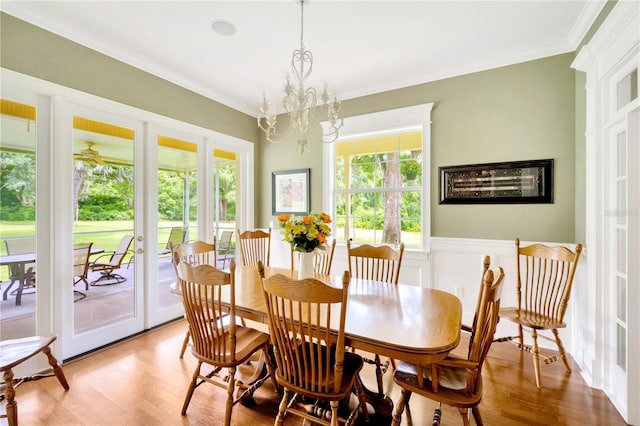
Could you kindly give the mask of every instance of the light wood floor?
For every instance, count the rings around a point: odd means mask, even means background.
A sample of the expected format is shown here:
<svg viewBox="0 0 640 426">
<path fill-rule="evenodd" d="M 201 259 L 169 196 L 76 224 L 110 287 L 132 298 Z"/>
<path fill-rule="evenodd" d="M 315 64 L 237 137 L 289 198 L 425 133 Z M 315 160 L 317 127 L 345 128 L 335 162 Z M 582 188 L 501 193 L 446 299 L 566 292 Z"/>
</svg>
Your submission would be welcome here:
<svg viewBox="0 0 640 426">
<path fill-rule="evenodd" d="M 205 383 L 196 389 L 186 417 L 181 416 L 180 412 L 185 392 L 195 366 L 195 359 L 188 353 L 180 361 L 178 354 L 187 324 L 182 320 L 146 333 L 62 365 L 72 389 L 65 393 L 55 378 L 25 383 L 17 389 L 20 425 L 219 425 L 223 420 L 225 391 Z M 542 367 L 544 389 L 536 389 L 530 356 L 519 352 L 516 347 L 508 343 L 496 343 L 492 347 L 483 371 L 484 383 L 484 397 L 480 406 L 485 425 L 602 425 L 613 426 L 626 424 L 603 393 L 586 386 L 575 364 L 573 374 L 566 374 L 561 362 Z M 252 407 L 236 405 L 233 412 L 233 425 L 272 426 L 278 398 L 269 381 L 255 393 L 256 406 Z M 419 426 L 430 425 L 435 403 L 413 395 L 410 403 L 412 422 L 404 415 L 401 424 Z M 442 426 L 463 424 L 456 410 L 444 406 Z M 385 385 L 395 403 L 398 399 L 399 390 L 393 387 L 392 374 L 387 374 Z M 367 366 L 363 376 L 364 383 L 373 388 L 371 369 Z M 289 417 L 287 425 L 302 424 L 295 418 Z"/>
</svg>

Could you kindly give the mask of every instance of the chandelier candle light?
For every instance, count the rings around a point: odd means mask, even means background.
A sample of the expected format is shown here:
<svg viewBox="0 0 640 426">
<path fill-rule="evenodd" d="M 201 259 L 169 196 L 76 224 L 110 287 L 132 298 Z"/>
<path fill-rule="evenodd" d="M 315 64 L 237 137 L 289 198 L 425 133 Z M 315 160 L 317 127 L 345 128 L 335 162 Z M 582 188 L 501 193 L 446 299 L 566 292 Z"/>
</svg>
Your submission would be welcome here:
<svg viewBox="0 0 640 426">
<path fill-rule="evenodd" d="M 315 118 L 315 110 L 317 103 L 317 93 L 315 87 L 306 87 L 306 81 L 311 75 L 313 63 L 313 56 L 311 51 L 305 49 L 303 40 L 304 30 L 304 4 L 311 0 L 297 0 L 301 6 L 301 19 L 300 48 L 293 51 L 291 63 L 292 76 L 288 73 L 284 87 L 285 96 L 283 100 L 283 106 L 290 119 L 289 133 L 293 133 L 297 139 L 298 151 L 304 154 L 308 140 L 308 135 L 310 120 Z M 337 140 L 339 130 L 344 123 L 339 117 L 341 103 L 335 90 L 330 94 L 326 83 L 319 98 L 327 109 L 327 119 L 323 126 L 323 134 L 321 139 L 322 143 L 331 143 Z M 265 133 L 266 140 L 272 143 L 278 143 L 276 132 L 276 110 L 264 92 L 259 106 L 260 113 L 257 119 L 259 128 Z"/>
<path fill-rule="evenodd" d="M 306 216 L 294 216 L 287 214 L 282 214 L 277 217 L 279 221 L 283 236 L 283 240 L 290 244 L 296 252 L 300 252 L 300 258 L 298 266 L 298 279 L 301 279 L 314 276 L 313 253 L 314 249 L 325 249 L 325 244 L 331 232 L 331 217 L 325 213 L 316 214 L 311 212 Z"/>
</svg>

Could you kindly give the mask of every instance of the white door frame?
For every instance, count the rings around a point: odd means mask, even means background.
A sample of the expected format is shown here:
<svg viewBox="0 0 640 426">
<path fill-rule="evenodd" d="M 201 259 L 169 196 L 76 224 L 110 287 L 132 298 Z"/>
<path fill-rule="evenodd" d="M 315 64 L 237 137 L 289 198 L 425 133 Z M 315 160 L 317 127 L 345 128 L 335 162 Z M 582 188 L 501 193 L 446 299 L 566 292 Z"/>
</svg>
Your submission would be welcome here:
<svg viewBox="0 0 640 426">
<path fill-rule="evenodd" d="M 619 110 L 615 104 L 617 81 L 632 69 L 640 69 L 640 2 L 618 2 L 590 41 L 578 53 L 572 67 L 586 73 L 586 220 L 586 245 L 590 254 L 587 270 L 587 288 L 577 290 L 592 310 L 586 322 L 579 325 L 581 335 L 587 337 L 582 344 L 587 347 L 576 360 L 581 367 L 586 380 L 594 387 L 602 388 L 627 422 L 633 424 L 640 424 L 640 406 L 637 402 L 639 397 L 640 369 L 636 362 L 640 357 L 640 313 L 637 307 L 640 302 L 640 266 L 638 261 L 640 257 L 639 206 L 640 181 L 636 170 L 640 161 L 638 131 L 629 127 L 635 121 L 637 127 L 637 112 L 640 102 L 637 98 Z M 619 252 L 626 257 L 627 268 L 626 321 L 626 372 L 618 368 L 616 356 L 616 287 L 612 281 L 615 266 L 610 262 Z M 628 142 L 627 175 L 627 211 L 622 211 L 612 203 L 616 197 L 609 195 L 612 171 L 610 142 L 620 129 L 626 129 Z M 628 239 L 622 250 L 610 243 L 615 241 L 611 225 L 612 207 L 616 215 L 626 215 Z"/>
</svg>

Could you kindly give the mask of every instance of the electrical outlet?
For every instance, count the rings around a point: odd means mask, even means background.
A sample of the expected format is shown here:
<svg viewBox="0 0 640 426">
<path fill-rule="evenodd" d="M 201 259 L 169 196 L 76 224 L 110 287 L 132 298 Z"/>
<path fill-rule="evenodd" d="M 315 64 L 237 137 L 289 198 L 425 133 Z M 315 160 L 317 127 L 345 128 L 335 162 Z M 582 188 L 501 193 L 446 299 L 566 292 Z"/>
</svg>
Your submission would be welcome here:
<svg viewBox="0 0 640 426">
<path fill-rule="evenodd" d="M 458 298 L 462 299 L 464 296 L 464 288 L 460 286 L 456 286 L 458 287 L 455 287 L 455 294 Z"/>
</svg>

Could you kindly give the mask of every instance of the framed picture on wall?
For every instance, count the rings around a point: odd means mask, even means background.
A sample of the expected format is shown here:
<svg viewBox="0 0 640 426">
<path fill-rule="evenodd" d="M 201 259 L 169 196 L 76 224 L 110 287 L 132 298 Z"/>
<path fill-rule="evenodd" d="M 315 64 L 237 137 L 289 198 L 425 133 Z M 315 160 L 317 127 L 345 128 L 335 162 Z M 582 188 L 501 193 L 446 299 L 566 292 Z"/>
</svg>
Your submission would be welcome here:
<svg viewBox="0 0 640 426">
<path fill-rule="evenodd" d="M 553 159 L 492 163 L 440 167 L 440 204 L 488 204 L 511 203 L 553 203 Z"/>
<path fill-rule="evenodd" d="M 310 169 L 297 169 L 293 170 L 276 171 L 272 172 L 272 215 L 284 214 L 307 215 L 310 210 Z"/>
</svg>

